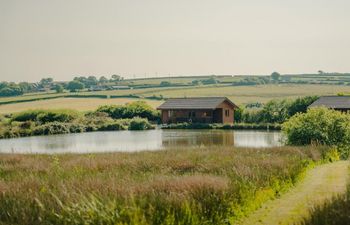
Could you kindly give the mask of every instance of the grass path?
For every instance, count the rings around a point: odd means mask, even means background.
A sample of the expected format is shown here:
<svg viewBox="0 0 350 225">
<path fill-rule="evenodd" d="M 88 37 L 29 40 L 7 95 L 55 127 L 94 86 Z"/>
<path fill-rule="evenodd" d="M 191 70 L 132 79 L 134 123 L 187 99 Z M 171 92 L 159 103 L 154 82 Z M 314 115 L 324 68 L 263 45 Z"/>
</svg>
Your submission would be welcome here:
<svg viewBox="0 0 350 225">
<path fill-rule="evenodd" d="M 330 198 L 334 195 L 345 192 L 349 174 L 348 166 L 350 165 L 348 161 L 339 161 L 339 162 L 318 166 L 307 172 L 305 179 L 290 191 L 285 194 L 280 198 L 266 203 L 265 205 L 243 221 L 240 225 L 289 225 L 300 221 L 300 219 L 308 215 L 308 212 L 311 207 L 321 203 Z"/>
</svg>

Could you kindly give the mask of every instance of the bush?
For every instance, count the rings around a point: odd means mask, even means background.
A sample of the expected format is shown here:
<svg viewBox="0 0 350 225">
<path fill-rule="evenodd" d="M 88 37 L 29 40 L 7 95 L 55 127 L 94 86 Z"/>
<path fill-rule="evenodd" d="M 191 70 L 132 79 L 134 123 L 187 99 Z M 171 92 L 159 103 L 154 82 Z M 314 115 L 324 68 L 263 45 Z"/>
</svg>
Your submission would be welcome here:
<svg viewBox="0 0 350 225">
<path fill-rule="evenodd" d="M 348 158 L 349 154 L 350 134 L 350 114 L 346 114 L 341 112 L 324 108 L 314 108 L 303 114 L 300 113 L 294 116 L 282 125 L 282 129 L 287 139 L 287 144 L 298 145 L 320 144 L 321 145 L 336 146 L 342 158 Z"/>
<path fill-rule="evenodd" d="M 145 130 L 153 128 L 151 124 L 149 123 L 147 119 L 143 118 L 136 117 L 131 120 L 130 119 L 130 124 L 128 129 L 131 130 Z"/>
<path fill-rule="evenodd" d="M 125 119 L 129 118 L 130 119 L 136 117 L 146 118 L 151 121 L 154 121 L 159 120 L 160 116 L 159 117 L 159 112 L 153 109 L 153 108 L 143 101 L 135 101 L 137 102 L 130 103 L 122 106 L 120 105 L 110 105 L 102 106 L 97 109 L 97 112 L 102 112 L 106 113 L 111 117 L 114 119 Z"/>
<path fill-rule="evenodd" d="M 34 121 L 39 123 L 60 122 L 70 122 L 80 117 L 80 113 L 76 111 L 72 110 L 29 110 L 27 111 L 21 112 L 16 114 L 12 116 L 11 120 L 14 121 L 18 121 L 22 122 L 29 121 Z"/>
<path fill-rule="evenodd" d="M 33 134 L 36 135 L 45 135 L 62 134 L 66 134 L 70 133 L 70 124 L 55 122 L 51 123 L 49 123 L 35 127 L 33 131 Z"/>
<path fill-rule="evenodd" d="M 46 110 L 48 111 L 44 111 L 37 116 L 36 120 L 40 123 L 59 122 L 70 122 L 78 118 L 79 118 L 80 114 L 76 111 L 70 110 Z"/>
<path fill-rule="evenodd" d="M 87 129 L 85 125 L 77 123 L 71 123 L 73 124 L 69 124 L 69 129 L 70 133 L 81 133 L 86 131 Z"/>
<path fill-rule="evenodd" d="M 259 105 L 256 103 L 253 105 L 262 106 L 262 109 L 247 110 L 247 108 L 251 108 L 251 105 L 247 105 L 245 110 L 244 108 L 236 110 L 234 115 L 235 117 L 235 121 L 239 122 L 248 123 L 282 123 L 284 122 L 294 115 L 298 113 L 303 113 L 307 111 L 308 106 L 312 104 L 318 97 L 316 96 L 307 96 L 305 97 L 301 97 L 294 100 L 293 101 L 289 100 L 272 100 L 263 105 Z"/>
<path fill-rule="evenodd" d="M 97 129 L 100 131 L 113 131 L 124 130 L 126 129 L 124 125 L 119 121 L 118 121 L 111 123 L 102 125 L 102 126 Z"/>
<path fill-rule="evenodd" d="M 36 120 L 38 115 L 44 111 L 42 110 L 28 110 L 26 111 L 14 114 L 11 119 L 13 121 L 18 121 L 22 122 L 29 121 L 34 121 Z"/>
</svg>

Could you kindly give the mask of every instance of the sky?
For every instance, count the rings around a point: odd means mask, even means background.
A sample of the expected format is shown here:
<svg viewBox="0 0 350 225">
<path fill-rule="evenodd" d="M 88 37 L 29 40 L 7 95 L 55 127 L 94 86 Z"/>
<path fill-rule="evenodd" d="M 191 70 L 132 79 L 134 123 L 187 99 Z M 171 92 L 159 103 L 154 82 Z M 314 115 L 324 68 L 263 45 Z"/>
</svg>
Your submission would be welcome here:
<svg viewBox="0 0 350 225">
<path fill-rule="evenodd" d="M 0 81 L 37 81 L 44 77 L 52 77 L 56 80 L 70 80 L 75 76 L 108 76 L 118 74 L 126 78 L 141 77 L 218 74 L 271 74 L 274 70 L 283 74 L 292 73 L 314 73 L 320 70 L 327 72 L 350 72 L 350 0 L 183 0 L 72 0 L 68 1 L 56 0 L 0 0 Z"/>
</svg>

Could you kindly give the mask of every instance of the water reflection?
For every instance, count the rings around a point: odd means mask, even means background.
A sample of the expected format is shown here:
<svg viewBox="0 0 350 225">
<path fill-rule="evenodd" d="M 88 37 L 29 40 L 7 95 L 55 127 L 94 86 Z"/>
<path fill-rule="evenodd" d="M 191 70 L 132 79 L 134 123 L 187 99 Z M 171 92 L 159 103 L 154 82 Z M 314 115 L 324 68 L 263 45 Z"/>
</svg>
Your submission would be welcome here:
<svg viewBox="0 0 350 225">
<path fill-rule="evenodd" d="M 160 150 L 166 148 L 192 146 L 227 146 L 250 147 L 272 147 L 281 145 L 281 136 L 279 132 L 253 131 L 212 130 L 152 130 L 148 131 L 129 131 L 101 132 L 74 134 L 47 136 L 30 137 L 14 139 L 6 139 L 0 140 L 0 152 L 5 153 L 68 153 L 66 152 L 75 153 L 110 152 L 127 152 L 147 150 Z"/>
<path fill-rule="evenodd" d="M 200 130 L 190 131 L 181 131 L 183 132 L 175 131 L 171 131 L 167 131 L 162 133 L 162 145 L 165 147 L 188 146 L 234 146 L 234 142 L 235 138 L 234 136 L 234 132 L 228 132 L 216 130 L 208 130 L 204 131 Z"/>
</svg>

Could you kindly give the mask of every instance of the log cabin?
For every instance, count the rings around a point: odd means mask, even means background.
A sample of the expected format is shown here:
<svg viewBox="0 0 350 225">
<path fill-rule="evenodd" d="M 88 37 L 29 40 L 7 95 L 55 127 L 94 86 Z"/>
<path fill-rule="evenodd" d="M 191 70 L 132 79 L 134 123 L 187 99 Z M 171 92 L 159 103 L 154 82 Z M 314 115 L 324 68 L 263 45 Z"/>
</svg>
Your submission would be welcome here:
<svg viewBox="0 0 350 225">
<path fill-rule="evenodd" d="M 191 123 L 223 123 L 234 124 L 234 112 L 237 107 L 232 101 L 225 97 L 196 97 L 194 98 L 172 98 L 167 100 L 161 105 L 156 109 L 161 110 L 161 119 L 163 124 L 188 122 Z"/>
<path fill-rule="evenodd" d="M 325 107 L 331 109 L 337 110 L 339 111 L 346 112 L 350 111 L 350 96 L 323 96 L 321 97 L 310 105 L 309 108 L 320 107 Z"/>
</svg>

